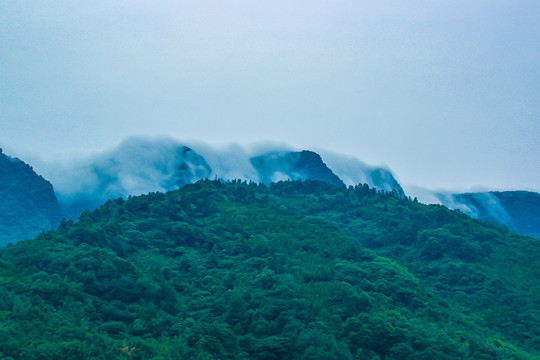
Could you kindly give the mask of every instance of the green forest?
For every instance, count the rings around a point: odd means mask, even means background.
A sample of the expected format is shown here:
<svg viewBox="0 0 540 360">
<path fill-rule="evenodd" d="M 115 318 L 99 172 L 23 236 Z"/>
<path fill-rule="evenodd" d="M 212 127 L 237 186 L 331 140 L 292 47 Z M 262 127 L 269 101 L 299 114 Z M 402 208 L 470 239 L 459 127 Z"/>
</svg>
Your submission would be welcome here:
<svg viewBox="0 0 540 360">
<path fill-rule="evenodd" d="M 278 182 L 268 186 L 237 181 L 227 182 L 205 180 L 168 193 L 156 193 L 109 201 L 93 212 L 84 212 L 76 222 L 63 221 L 57 230 L 42 233 L 36 239 L 23 241 L 0 250 L 0 359 L 346 359 L 390 360 L 484 359 L 540 359 L 540 240 L 517 235 L 494 223 L 485 223 L 439 205 L 425 205 L 395 192 L 378 192 L 365 184 L 349 188 L 315 181 Z"/>
</svg>

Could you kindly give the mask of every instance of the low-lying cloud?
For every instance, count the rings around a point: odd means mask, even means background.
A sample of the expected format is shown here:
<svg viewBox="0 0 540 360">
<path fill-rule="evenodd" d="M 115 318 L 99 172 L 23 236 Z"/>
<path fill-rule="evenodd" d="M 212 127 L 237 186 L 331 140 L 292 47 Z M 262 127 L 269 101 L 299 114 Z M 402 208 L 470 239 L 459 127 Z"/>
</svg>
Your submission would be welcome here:
<svg viewBox="0 0 540 360">
<path fill-rule="evenodd" d="M 199 179 L 243 180 L 261 182 L 272 180 L 301 179 L 309 177 L 291 165 L 288 153 L 302 150 L 283 143 L 271 142 L 260 142 L 245 146 L 234 144 L 223 146 L 213 146 L 203 142 L 181 142 L 167 137 L 155 138 L 136 137 L 127 139 L 116 148 L 96 155 L 73 159 L 66 163 L 51 162 L 40 164 L 44 176 L 53 184 L 60 203 L 69 217 L 75 217 L 81 210 L 94 208 L 111 198 L 124 197 L 157 191 L 162 192 L 173 190 L 187 183 L 191 183 Z M 355 185 L 365 183 L 382 190 L 402 189 L 388 168 L 370 166 L 355 158 L 324 151 L 321 153 L 322 161 L 347 185 Z M 273 161 L 263 163 L 272 165 L 271 169 L 263 169 L 255 167 L 252 158 L 266 156 Z"/>
</svg>

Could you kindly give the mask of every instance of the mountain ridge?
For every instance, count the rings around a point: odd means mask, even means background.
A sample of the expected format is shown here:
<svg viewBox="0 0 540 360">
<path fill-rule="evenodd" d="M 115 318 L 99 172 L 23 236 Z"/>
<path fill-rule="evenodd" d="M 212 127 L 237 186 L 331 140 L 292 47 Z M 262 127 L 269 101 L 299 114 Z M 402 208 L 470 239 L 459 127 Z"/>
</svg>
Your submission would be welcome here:
<svg viewBox="0 0 540 360">
<path fill-rule="evenodd" d="M 233 145 L 227 148 L 216 148 L 206 147 L 199 144 L 186 144 L 170 139 L 128 138 L 115 149 L 78 163 L 74 170 L 51 174 L 60 203 L 69 218 L 76 218 L 83 209 L 93 209 L 112 198 L 143 194 L 154 191 L 166 191 L 175 190 L 184 185 L 202 179 L 217 179 L 229 181 L 238 179 L 269 184 L 277 180 L 319 180 L 339 185 L 345 184 L 325 162 L 325 158 L 313 151 L 263 147 L 255 150 L 249 150 L 238 145 Z M 369 166 L 356 159 L 353 173 L 346 177 L 347 185 L 352 185 L 350 179 L 358 179 L 380 190 L 397 192 L 404 196 L 404 192 L 390 170 L 380 167 Z M 334 154 L 334 161 L 339 161 L 339 156 Z"/>
<path fill-rule="evenodd" d="M 43 231 L 48 230 L 58 225 L 60 212 L 57 199 L 54 192 L 52 184 L 36 173 L 32 167 L 18 158 L 11 157 L 3 153 L 3 149 L 0 148 L 0 246 L 26 238 L 33 238 Z"/>
<path fill-rule="evenodd" d="M 382 166 L 371 166 L 353 157 L 325 151 L 297 150 L 283 144 L 259 144 L 250 148 L 234 144 L 227 147 L 213 147 L 200 143 L 181 142 L 168 138 L 133 138 L 125 139 L 117 148 L 72 163 L 55 170 L 50 164 L 41 164 L 42 172 L 54 186 L 54 192 L 59 209 L 55 218 L 75 219 L 85 210 L 93 210 L 110 199 L 138 195 L 155 191 L 167 192 L 201 179 L 218 179 L 229 181 L 238 179 L 268 184 L 282 180 L 319 180 L 338 185 L 353 186 L 366 183 L 380 191 L 395 192 L 401 196 L 407 195 L 389 168 Z M 520 192 L 494 192 L 458 194 L 431 192 L 429 203 L 440 203 L 452 209 L 458 209 L 470 216 L 499 223 L 519 233 L 540 238 L 540 194 L 530 192 L 525 196 Z M 36 231 L 9 237 L 10 241 L 35 236 Z M 49 227 L 55 226 L 53 221 Z"/>
<path fill-rule="evenodd" d="M 510 230 L 540 239 L 540 193 L 528 191 L 491 191 L 487 192 L 478 192 L 451 194 L 439 194 L 437 195 L 442 204 L 450 208 L 459 210 L 472 217 L 487 221 L 493 221 L 508 227 Z"/>
</svg>

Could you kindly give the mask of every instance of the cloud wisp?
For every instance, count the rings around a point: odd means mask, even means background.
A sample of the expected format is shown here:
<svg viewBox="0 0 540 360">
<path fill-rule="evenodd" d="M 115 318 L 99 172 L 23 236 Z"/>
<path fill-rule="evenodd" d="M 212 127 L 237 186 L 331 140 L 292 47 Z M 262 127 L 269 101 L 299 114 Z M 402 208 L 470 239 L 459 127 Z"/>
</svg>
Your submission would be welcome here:
<svg viewBox="0 0 540 360">
<path fill-rule="evenodd" d="M 401 188 L 389 169 L 368 165 L 352 157 L 327 152 L 321 156 L 313 152 L 300 150 L 283 143 L 261 142 L 246 146 L 231 144 L 224 146 L 214 146 L 201 142 L 183 142 L 166 137 L 154 138 L 135 137 L 126 139 L 116 148 L 97 155 L 72 160 L 68 163 L 40 163 L 44 176 L 52 182 L 60 203 L 71 218 L 82 210 L 95 208 L 110 198 L 124 197 L 158 191 L 163 192 L 176 189 L 183 185 L 194 182 L 200 179 L 242 180 L 267 183 L 271 181 L 306 179 L 319 179 L 337 184 L 354 185 L 366 183 L 381 190 L 402 192 Z"/>
</svg>

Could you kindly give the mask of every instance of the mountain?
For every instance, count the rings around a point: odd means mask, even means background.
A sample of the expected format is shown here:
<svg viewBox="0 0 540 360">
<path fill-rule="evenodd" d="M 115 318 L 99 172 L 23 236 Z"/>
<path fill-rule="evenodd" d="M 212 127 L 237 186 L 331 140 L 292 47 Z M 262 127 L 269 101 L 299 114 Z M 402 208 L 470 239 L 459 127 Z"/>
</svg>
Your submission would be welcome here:
<svg viewBox="0 0 540 360">
<path fill-rule="evenodd" d="M 59 210 L 57 200 L 51 184 L 38 174 L 28 165 L 19 159 L 8 156 L 0 149 L 0 247 L 25 238 L 33 238 L 43 231 L 53 228 L 59 221 Z"/>
<path fill-rule="evenodd" d="M 168 138 L 147 139 L 141 138 L 130 138 L 121 143 L 116 149 L 98 155 L 60 166 L 43 166 L 42 172 L 53 183 L 60 206 L 60 214 L 54 218 L 66 217 L 74 220 L 85 210 L 95 209 L 109 199 L 143 194 L 156 191 L 166 192 L 203 179 L 220 179 L 226 181 L 238 179 L 268 184 L 281 180 L 320 180 L 331 184 L 351 186 L 366 184 L 384 192 L 394 192 L 405 197 L 405 192 L 390 170 L 382 166 L 371 166 L 353 157 L 323 151 L 315 152 L 308 150 L 298 151 L 282 144 L 264 144 L 249 148 L 238 145 L 223 147 L 210 146 L 200 143 L 184 144 Z M 496 222 L 506 226 L 518 233 L 540 238 L 540 194 L 529 192 L 493 192 L 454 194 L 423 191 L 430 194 L 428 199 L 423 200 L 428 203 L 440 203 L 452 209 L 458 209 L 473 217 Z M 26 236 L 24 231 L 19 234 L 12 225 L 10 235 L 3 235 L 6 241 L 16 241 Z M 33 222 L 38 225 L 31 234 L 50 225 L 42 226 L 41 221 Z"/>
<path fill-rule="evenodd" d="M 75 218 L 84 210 L 94 209 L 109 199 L 158 191 L 163 192 L 177 189 L 182 186 L 203 179 L 218 179 L 229 181 L 238 179 L 269 184 L 274 181 L 283 180 L 318 180 L 338 185 L 356 185 L 361 182 L 385 191 L 395 191 L 404 196 L 404 191 L 388 169 L 369 166 L 355 159 L 333 154 L 321 156 L 310 150 L 296 151 L 281 145 L 248 150 L 240 145 L 232 145 L 226 148 L 211 147 L 200 143 L 186 145 L 170 139 L 152 139 L 132 138 L 124 141 L 118 148 L 100 155 L 79 161 L 75 164 L 60 171 L 53 171 L 48 175 L 55 186 L 63 214 L 69 218 Z M 326 157 L 332 161 L 332 167 L 326 164 Z M 339 174 L 333 171 L 333 166 L 339 170 Z"/>
<path fill-rule="evenodd" d="M 320 155 L 311 151 L 303 151 L 299 152 L 270 153 L 253 157 L 250 161 L 257 171 L 259 176 L 259 181 L 268 185 L 273 182 L 285 180 L 290 180 L 295 181 L 300 179 L 305 180 L 317 180 L 337 185 L 344 185 L 343 181 L 331 171 L 323 161 Z"/>
<path fill-rule="evenodd" d="M 376 166 L 372 166 L 365 163 L 354 157 L 334 153 L 327 151 L 320 151 L 325 162 L 346 186 L 355 186 L 359 184 L 366 184 L 380 191 L 391 192 L 395 191 L 401 196 L 405 196 L 405 192 L 388 167 Z"/>
<path fill-rule="evenodd" d="M 502 192 L 487 192 L 471 193 L 451 194 L 449 195 L 439 194 L 438 198 L 444 205 L 454 209 L 459 209 L 468 215 L 482 220 L 493 221 L 506 226 L 511 230 L 518 233 L 538 238 L 540 239 L 540 193 L 524 191 L 504 191 Z"/>
<path fill-rule="evenodd" d="M 540 342 L 540 263 L 540 243 L 534 238 L 518 236 L 493 223 L 485 223 L 439 205 L 424 205 L 394 193 L 381 193 L 368 186 L 344 187 L 316 181 L 279 182 L 270 185 L 242 182 L 201 181 L 175 191 L 111 200 L 93 212 L 84 212 L 77 222 L 65 221 L 58 228 L 0 251 L 0 357 L 27 359 L 275 359 L 413 359 L 417 360 L 492 359 L 539 360 Z"/>
<path fill-rule="evenodd" d="M 78 163 L 70 169 L 58 173 L 54 177 L 63 214 L 69 218 L 76 218 L 83 210 L 93 210 L 109 199 L 138 195 L 154 191 L 159 191 L 163 192 L 177 189 L 182 186 L 211 176 L 212 171 L 205 159 L 190 148 L 171 141 L 164 141 L 156 142 L 132 139 L 123 142 L 117 149 Z"/>
</svg>

